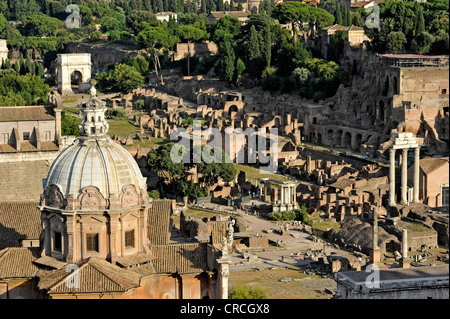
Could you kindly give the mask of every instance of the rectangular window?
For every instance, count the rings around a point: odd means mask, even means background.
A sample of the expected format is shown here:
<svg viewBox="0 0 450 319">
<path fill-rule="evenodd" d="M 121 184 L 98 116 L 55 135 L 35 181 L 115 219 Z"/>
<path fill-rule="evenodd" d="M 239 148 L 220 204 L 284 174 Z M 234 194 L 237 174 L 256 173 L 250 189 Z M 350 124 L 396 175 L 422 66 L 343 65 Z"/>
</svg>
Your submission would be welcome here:
<svg viewBox="0 0 450 319">
<path fill-rule="evenodd" d="M 441 188 L 441 202 L 442 206 L 449 206 L 449 185 L 442 185 Z"/>
<path fill-rule="evenodd" d="M 23 139 L 24 141 L 28 141 L 30 138 L 30 132 L 23 132 Z"/>
<path fill-rule="evenodd" d="M 51 141 L 51 132 L 49 131 L 45 131 L 44 134 L 45 140 L 50 141 Z"/>
<path fill-rule="evenodd" d="M 125 247 L 128 248 L 133 248 L 135 247 L 135 243 L 134 230 L 130 230 L 132 231 L 126 231 L 125 234 Z"/>
<path fill-rule="evenodd" d="M 86 234 L 86 237 L 87 251 L 92 252 L 99 252 L 99 248 L 98 233 L 94 234 Z"/>
<path fill-rule="evenodd" d="M 55 231 L 54 232 L 54 237 L 53 246 L 53 250 L 56 251 L 61 252 L 62 250 L 62 236 L 61 232 Z"/>
<path fill-rule="evenodd" d="M 447 89 L 443 89 L 441 90 L 442 94 L 446 94 L 447 93 Z"/>
</svg>

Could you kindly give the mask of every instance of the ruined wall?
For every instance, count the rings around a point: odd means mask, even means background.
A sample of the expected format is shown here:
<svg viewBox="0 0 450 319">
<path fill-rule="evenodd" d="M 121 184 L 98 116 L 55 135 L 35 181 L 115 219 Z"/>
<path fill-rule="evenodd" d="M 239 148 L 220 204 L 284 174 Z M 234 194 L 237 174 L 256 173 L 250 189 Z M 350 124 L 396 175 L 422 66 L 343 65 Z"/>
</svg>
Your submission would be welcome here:
<svg viewBox="0 0 450 319">
<path fill-rule="evenodd" d="M 217 45 L 213 42 L 207 42 L 205 43 L 190 43 L 188 46 L 188 43 L 180 43 L 176 44 L 176 52 L 174 56 L 174 60 L 177 61 L 187 57 L 190 51 L 191 56 L 195 56 L 199 57 L 213 55 L 217 53 L 218 49 Z"/>
<path fill-rule="evenodd" d="M 66 53 L 90 53 L 91 55 L 92 68 L 95 70 L 97 68 L 105 68 L 107 64 L 112 63 L 121 62 L 124 57 L 135 57 L 139 55 L 139 51 L 135 50 L 129 50 L 122 48 L 118 46 L 106 46 L 102 45 L 85 43 L 77 42 L 69 42 L 66 49 Z"/>
</svg>

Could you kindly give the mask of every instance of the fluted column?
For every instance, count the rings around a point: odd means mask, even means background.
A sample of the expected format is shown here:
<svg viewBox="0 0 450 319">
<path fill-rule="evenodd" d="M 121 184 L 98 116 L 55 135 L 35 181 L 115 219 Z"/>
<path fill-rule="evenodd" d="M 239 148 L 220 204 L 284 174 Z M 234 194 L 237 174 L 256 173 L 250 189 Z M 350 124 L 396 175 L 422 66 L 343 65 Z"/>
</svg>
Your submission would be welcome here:
<svg viewBox="0 0 450 319">
<path fill-rule="evenodd" d="M 402 154 L 402 161 L 401 180 L 401 204 L 405 205 L 406 203 L 407 205 L 407 160 L 408 148 L 404 148 Z"/>
<path fill-rule="evenodd" d="M 415 150 L 414 155 L 414 168 L 413 187 L 413 202 L 418 204 L 419 200 L 419 178 L 420 168 L 419 170 L 420 164 L 420 147 L 416 147 Z"/>
<path fill-rule="evenodd" d="M 393 207 L 396 203 L 395 202 L 395 154 L 396 150 L 392 148 L 390 150 L 390 160 L 389 179 L 389 205 Z"/>
</svg>

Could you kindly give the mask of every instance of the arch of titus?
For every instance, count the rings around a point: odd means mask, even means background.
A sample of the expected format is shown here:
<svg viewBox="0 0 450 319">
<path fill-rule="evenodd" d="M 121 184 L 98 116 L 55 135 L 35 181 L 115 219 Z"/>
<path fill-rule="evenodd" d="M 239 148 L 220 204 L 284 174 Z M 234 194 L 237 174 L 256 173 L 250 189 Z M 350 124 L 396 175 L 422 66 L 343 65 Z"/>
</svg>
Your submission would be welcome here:
<svg viewBox="0 0 450 319">
<path fill-rule="evenodd" d="M 413 196 L 412 200 L 415 204 L 419 202 L 419 183 L 420 151 L 420 147 L 423 143 L 423 139 L 417 138 L 411 132 L 404 132 L 400 133 L 393 133 L 393 142 L 390 151 L 390 161 L 389 168 L 390 166 L 389 179 L 389 205 L 392 206 L 396 205 L 395 186 L 395 155 L 397 150 L 402 149 L 401 179 L 401 200 L 400 204 L 405 205 L 408 203 L 407 167 L 408 150 L 414 147 L 414 166 L 413 189 Z"/>
<path fill-rule="evenodd" d="M 63 95 L 73 94 L 71 83 L 71 76 L 74 72 L 78 71 L 81 75 L 81 79 L 78 90 L 80 92 L 84 92 L 90 89 L 90 85 L 89 82 L 91 78 L 91 53 L 71 53 L 69 54 L 58 54 L 57 57 L 58 86 L 58 91 Z"/>
</svg>

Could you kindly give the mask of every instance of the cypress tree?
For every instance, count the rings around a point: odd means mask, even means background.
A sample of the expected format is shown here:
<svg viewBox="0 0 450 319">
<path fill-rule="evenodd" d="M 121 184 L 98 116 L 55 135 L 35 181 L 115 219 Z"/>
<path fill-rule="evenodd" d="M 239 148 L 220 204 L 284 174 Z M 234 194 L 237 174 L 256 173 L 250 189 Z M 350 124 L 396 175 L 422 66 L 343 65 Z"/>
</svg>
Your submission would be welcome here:
<svg viewBox="0 0 450 319">
<path fill-rule="evenodd" d="M 219 11 L 223 11 L 224 9 L 224 5 L 223 0 L 217 0 L 217 10 Z"/>
<path fill-rule="evenodd" d="M 206 0 L 201 0 L 201 7 L 200 12 L 203 13 L 207 13 L 207 9 Z"/>
<path fill-rule="evenodd" d="M 164 10 L 163 0 L 156 0 L 156 11 L 154 12 L 163 12 Z"/>
<path fill-rule="evenodd" d="M 226 56 L 225 55 L 224 66 L 225 67 L 224 74 L 224 78 L 226 82 L 231 83 L 232 83 L 234 79 L 235 69 L 235 61 L 236 59 L 234 50 L 230 42 L 228 40 L 225 44 Z"/>
<path fill-rule="evenodd" d="M 13 65 L 13 69 L 15 70 L 17 74 L 20 74 L 20 66 L 18 61 L 16 61 Z"/>
<path fill-rule="evenodd" d="M 264 56 L 266 63 L 266 67 L 270 66 L 271 60 L 271 56 L 272 42 L 270 28 L 268 27 L 266 27 L 264 31 L 265 38 L 264 41 Z"/>
<path fill-rule="evenodd" d="M 261 73 L 261 69 L 260 69 L 262 57 L 260 48 L 261 44 L 259 40 L 259 36 L 253 24 L 250 29 L 250 33 L 249 37 L 248 48 L 249 55 L 248 56 L 248 61 L 249 73 L 256 79 Z"/>
<path fill-rule="evenodd" d="M 425 31 L 425 22 L 423 12 L 423 10 L 421 6 L 420 5 L 417 12 L 416 10 L 415 23 L 415 35 L 417 35 L 420 33 Z"/>
<path fill-rule="evenodd" d="M 31 62 L 29 56 L 27 55 L 25 62 L 25 74 L 28 73 L 34 74 L 34 68 L 32 68 Z"/>
<path fill-rule="evenodd" d="M 347 23 L 346 21 L 347 26 L 351 26 L 352 24 L 352 18 L 351 11 L 349 10 L 347 10 Z"/>
<path fill-rule="evenodd" d="M 342 25 L 343 22 L 342 11 L 340 3 L 337 4 L 336 13 L 336 22 L 338 25 Z"/>
<path fill-rule="evenodd" d="M 263 1 L 260 1 L 258 9 L 258 14 L 265 14 L 265 6 Z"/>
</svg>

